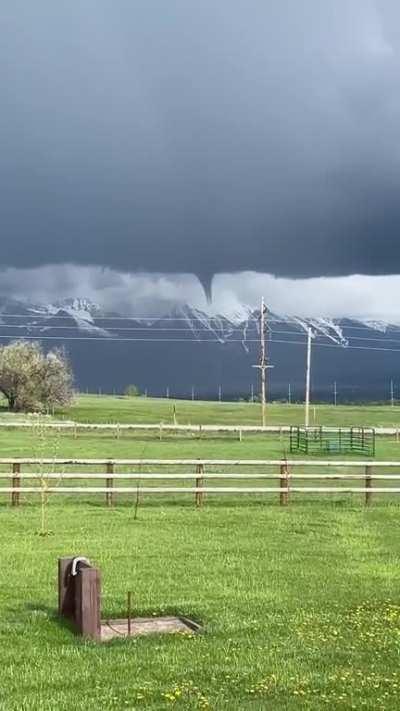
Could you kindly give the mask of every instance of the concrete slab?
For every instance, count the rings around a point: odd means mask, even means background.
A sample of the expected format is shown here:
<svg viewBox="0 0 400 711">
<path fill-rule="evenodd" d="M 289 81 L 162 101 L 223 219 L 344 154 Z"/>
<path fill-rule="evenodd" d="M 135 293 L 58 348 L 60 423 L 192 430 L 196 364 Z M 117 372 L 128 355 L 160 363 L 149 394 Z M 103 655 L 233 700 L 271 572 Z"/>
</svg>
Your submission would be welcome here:
<svg viewBox="0 0 400 711">
<path fill-rule="evenodd" d="M 175 633 L 192 634 L 200 631 L 200 626 L 193 621 L 184 617 L 165 616 L 161 617 L 132 618 L 131 623 L 130 637 L 152 634 L 168 634 Z M 112 639 L 128 637 L 128 620 L 126 619 L 103 620 L 101 624 L 101 641 L 107 641 Z"/>
</svg>

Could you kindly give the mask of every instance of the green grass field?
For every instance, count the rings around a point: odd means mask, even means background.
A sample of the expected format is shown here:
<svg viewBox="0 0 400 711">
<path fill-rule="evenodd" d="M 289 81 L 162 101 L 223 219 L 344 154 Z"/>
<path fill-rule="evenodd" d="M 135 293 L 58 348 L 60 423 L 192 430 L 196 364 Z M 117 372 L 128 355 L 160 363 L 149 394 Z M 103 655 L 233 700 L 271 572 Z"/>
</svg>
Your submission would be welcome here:
<svg viewBox="0 0 400 711">
<path fill-rule="evenodd" d="M 399 656 L 400 652 L 400 550 L 399 507 L 393 498 L 376 496 L 372 506 L 366 509 L 358 496 L 294 498 L 289 507 L 279 508 L 276 498 L 208 498 L 205 506 L 197 511 L 186 494 L 181 498 L 144 498 L 134 519 L 134 501 L 126 497 L 107 510 L 103 498 L 49 498 L 47 536 L 40 536 L 41 512 L 38 502 L 28 498 L 19 509 L 11 509 L 4 497 L 0 504 L 2 544 L 0 551 L 0 660 L 0 710 L 13 711 L 183 709 L 243 710 L 397 709 L 400 686 Z M 0 456 L 58 456 L 134 458 L 280 458 L 287 449 L 287 438 L 276 436 L 209 438 L 172 437 L 160 442 L 155 438 L 124 435 L 120 440 L 109 434 L 80 433 L 77 439 L 68 434 L 0 430 Z M 102 569 L 104 617 L 124 616 L 127 590 L 133 591 L 136 614 L 179 612 L 202 622 L 205 630 L 199 635 L 157 636 L 101 645 L 80 640 L 56 618 L 56 558 L 74 553 L 86 555 Z M 84 397 L 67 417 L 101 421 L 159 421 L 163 409 L 165 422 L 172 403 L 152 400 Z M 185 419 L 194 422 L 245 422 L 242 411 L 257 417 L 257 405 L 185 403 Z M 373 408 L 344 413 L 346 424 L 361 416 L 366 424 L 394 424 L 397 408 Z M 392 437 L 377 440 L 377 459 L 400 459 L 400 444 Z M 271 406 L 280 421 L 302 409 Z M 339 408 L 326 408 L 327 424 L 340 423 Z"/>
<path fill-rule="evenodd" d="M 199 512 L 178 505 L 142 508 L 135 522 L 130 508 L 110 510 L 84 505 L 50 507 L 50 536 L 38 537 L 39 513 L 36 506 L 14 511 L 2 509 L 1 585 L 0 592 L 1 620 L 0 708 L 9 711 L 89 709 L 238 709 L 397 709 L 400 678 L 398 661 L 400 649 L 399 546 L 398 507 L 384 506 L 366 510 L 348 505 L 295 506 L 285 510 L 252 503 L 246 505 L 210 507 Z M 204 633 L 194 637 L 159 637 L 115 642 L 101 646 L 79 640 L 56 619 L 56 557 L 71 552 L 85 552 L 103 570 L 104 612 L 107 617 L 123 615 L 127 590 L 132 590 L 138 614 L 177 612 L 194 616 L 204 624 Z"/>
<path fill-rule="evenodd" d="M 56 413 L 56 418 L 62 418 L 79 422 L 120 423 L 134 422 L 153 423 L 173 423 L 173 409 L 175 405 L 178 424 L 261 424 L 261 407 L 258 403 L 236 402 L 208 402 L 138 397 L 124 397 L 80 395 L 72 407 L 63 412 Z M 400 407 L 387 405 L 352 406 L 348 405 L 320 405 L 311 406 L 310 414 L 311 418 L 310 424 L 322 425 L 361 426 L 385 426 L 400 427 Z M 267 424 L 275 425 L 304 424 L 304 406 L 300 404 L 286 404 L 272 403 L 267 405 Z M 22 415 L 10 415 L 3 406 L 0 415 L 1 419 L 23 419 Z"/>
<path fill-rule="evenodd" d="M 142 397 L 134 398 L 105 396 L 81 395 L 71 409 L 63 413 L 66 418 L 81 422 L 146 422 L 150 423 L 173 422 L 173 408 L 175 404 L 177 420 L 179 424 L 261 424 L 261 407 L 258 403 L 196 402 L 181 400 L 146 398 Z M 400 407 L 380 406 L 346 406 L 316 405 L 314 418 L 314 407 L 311 407 L 311 424 L 324 425 L 334 425 L 339 423 L 343 426 L 400 426 Z M 295 404 L 291 405 L 274 403 L 267 406 L 267 424 L 275 425 L 304 424 L 304 406 Z"/>
<path fill-rule="evenodd" d="M 92 458 L 161 458 L 194 459 L 198 458 L 217 459 L 279 459 L 287 456 L 295 459 L 296 455 L 289 455 L 289 434 L 244 434 L 240 442 L 236 434 L 217 435 L 203 434 L 200 439 L 197 434 L 164 435 L 161 442 L 158 437 L 158 433 L 122 433 L 118 439 L 112 431 L 78 431 L 75 437 L 72 431 L 53 429 L 39 431 L 0 428 L 0 449 L 1 457 L 39 457 L 46 456 Z M 400 443 L 394 435 L 376 438 L 376 459 L 400 460 Z M 351 455 L 347 458 L 364 459 L 360 456 Z"/>
</svg>

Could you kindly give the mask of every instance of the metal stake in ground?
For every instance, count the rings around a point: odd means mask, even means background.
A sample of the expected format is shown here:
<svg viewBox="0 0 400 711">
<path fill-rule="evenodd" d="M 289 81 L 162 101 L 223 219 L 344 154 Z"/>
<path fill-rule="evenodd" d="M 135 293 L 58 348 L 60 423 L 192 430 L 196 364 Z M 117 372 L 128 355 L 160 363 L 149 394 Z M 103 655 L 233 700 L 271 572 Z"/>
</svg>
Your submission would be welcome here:
<svg viewBox="0 0 400 711">
<path fill-rule="evenodd" d="M 128 635 L 130 638 L 131 634 L 131 591 L 128 591 L 127 596 L 127 627 Z"/>
</svg>

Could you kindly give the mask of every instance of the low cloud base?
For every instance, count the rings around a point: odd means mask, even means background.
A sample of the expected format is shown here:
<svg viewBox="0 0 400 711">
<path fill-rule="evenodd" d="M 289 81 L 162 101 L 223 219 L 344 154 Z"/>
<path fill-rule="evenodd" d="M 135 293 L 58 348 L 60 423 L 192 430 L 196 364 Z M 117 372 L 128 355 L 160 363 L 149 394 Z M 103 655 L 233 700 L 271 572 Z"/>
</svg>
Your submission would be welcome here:
<svg viewBox="0 0 400 711">
<path fill-rule="evenodd" d="M 212 287 L 212 301 L 208 300 L 198 278 L 190 274 L 123 273 L 107 268 L 64 264 L 25 269 L 8 268 L 0 271 L 0 297 L 39 303 L 55 303 L 69 297 L 84 297 L 94 302 L 107 311 L 139 316 L 158 315 L 175 306 L 189 304 L 210 314 L 240 314 L 246 307 L 257 308 L 263 295 L 270 310 L 282 314 L 313 317 L 322 316 L 334 318 L 348 317 L 381 319 L 396 323 L 400 323 L 400 310 L 398 306 L 397 296 L 400 292 L 400 275 L 383 276 L 353 275 L 342 277 L 325 277 L 305 279 L 289 279 L 248 271 L 231 274 L 219 274 L 214 277 Z"/>
</svg>

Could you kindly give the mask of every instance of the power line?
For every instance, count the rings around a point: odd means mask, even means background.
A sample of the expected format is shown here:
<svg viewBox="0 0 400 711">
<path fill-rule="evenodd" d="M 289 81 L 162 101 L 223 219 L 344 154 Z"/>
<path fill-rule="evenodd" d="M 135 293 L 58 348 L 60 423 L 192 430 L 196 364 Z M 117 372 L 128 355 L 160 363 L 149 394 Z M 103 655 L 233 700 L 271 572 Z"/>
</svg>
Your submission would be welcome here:
<svg viewBox="0 0 400 711">
<path fill-rule="evenodd" d="M 155 316 L 130 316 L 126 315 L 106 316 L 92 316 L 88 315 L 92 321 L 113 320 L 122 320 L 149 321 L 153 322 L 166 321 L 201 322 L 201 319 L 195 316 L 191 317 Z M 54 312 L 56 313 L 38 314 L 34 313 L 30 314 L 13 314 L 0 312 L 0 317 L 11 318 L 24 318 L 49 319 L 54 318 L 70 320 L 79 316 L 73 313 L 69 314 Z M 224 319 L 229 322 L 229 318 L 222 315 L 218 316 L 208 316 L 204 314 L 209 321 L 220 321 Z M 286 323 L 288 319 L 269 319 L 272 322 Z M 257 323 L 258 319 L 256 315 L 248 317 L 248 320 Z M 241 324 L 247 320 L 244 318 Z"/>
<path fill-rule="evenodd" d="M 225 345 L 231 343 L 259 343 L 259 339 L 251 339 L 237 338 L 233 339 L 228 337 L 226 339 L 220 338 L 203 339 L 201 338 L 154 338 L 128 337 L 121 337 L 121 338 L 102 336 L 43 336 L 40 334 L 34 336 L 30 335 L 17 336 L 16 334 L 10 335 L 0 334 L 0 339 L 12 339 L 19 338 L 23 340 L 41 340 L 72 341 L 76 340 L 85 341 L 96 341 L 100 340 L 106 342 L 121 341 L 144 342 L 155 342 L 159 343 L 178 342 L 184 343 L 188 342 L 203 343 L 216 343 L 221 345 Z M 272 343 L 284 343 L 304 345 L 306 341 L 296 341 L 280 340 L 276 339 Z"/>
<path fill-rule="evenodd" d="M 380 330 L 376 328 L 375 329 L 372 325 L 370 326 L 353 326 L 341 325 L 338 327 L 342 329 L 361 330 Z M 399 325 L 393 324 L 388 324 L 385 328 L 385 332 L 389 330 L 400 330 L 400 323 Z"/>
<path fill-rule="evenodd" d="M 109 320 L 113 321 L 126 320 L 157 322 L 172 321 L 195 322 L 201 321 L 201 319 L 195 316 L 191 317 L 160 316 L 152 315 L 143 316 L 123 315 L 108 315 L 96 316 L 87 314 L 92 320 L 87 322 Z M 28 314 L 0 312 L 0 318 L 18 318 L 49 319 L 53 318 L 70 320 L 77 317 L 72 313 L 67 313 L 61 308 L 61 312 L 47 313 L 36 313 Z M 327 319 L 323 317 L 302 317 L 290 316 L 285 319 L 280 319 L 273 317 L 268 318 L 268 323 L 293 323 L 293 325 L 301 325 L 303 322 L 308 320 L 314 329 L 322 319 L 322 327 Z M 371 326 L 363 325 L 354 326 L 352 325 L 342 324 L 337 320 L 332 319 L 331 323 L 340 329 L 363 330 L 373 330 L 373 323 L 379 323 L 380 319 L 371 318 Z M 204 314 L 208 322 L 225 320 L 232 324 L 228 316 L 220 315 L 215 316 Z M 388 330 L 400 329 L 400 324 L 385 324 L 385 329 Z M 259 319 L 256 314 L 251 314 L 247 320 L 257 324 Z M 241 323 L 242 324 L 246 321 L 245 317 Z M 354 317 L 355 322 L 360 320 Z M 350 316 L 345 318 L 351 320 Z M 304 327 L 308 324 L 304 323 Z"/>
<path fill-rule="evenodd" d="M 231 343 L 258 342 L 258 339 L 234 339 L 228 338 L 224 339 L 220 338 L 209 339 L 195 338 L 178 338 L 174 339 L 168 338 L 149 338 L 127 337 L 118 338 L 114 337 L 98 336 L 43 336 L 39 334 L 35 336 L 27 335 L 19 336 L 15 335 L 6 335 L 0 334 L 0 339 L 19 339 L 24 340 L 28 339 L 35 340 L 54 340 L 59 341 L 63 340 L 68 341 L 80 340 L 87 341 L 96 341 L 100 340 L 104 342 L 124 341 L 141 342 L 157 342 L 161 343 L 176 342 L 187 343 L 185 342 L 208 343 L 217 343 L 221 345 L 225 345 Z M 286 343 L 286 341 L 281 342 Z"/>
<path fill-rule="evenodd" d="M 106 327 L 104 330 L 108 332 L 117 331 L 125 331 L 140 332 L 148 330 L 160 332 L 187 332 L 188 329 L 183 327 L 155 327 L 151 325 L 140 327 L 124 327 L 114 326 Z M 25 329 L 29 330 L 38 329 L 61 330 L 77 330 L 81 327 L 77 324 L 73 326 L 54 325 L 44 326 L 30 323 L 24 324 L 0 324 L 0 328 L 17 329 Z M 399 339 L 354 336 L 348 336 L 346 340 L 353 341 L 370 341 L 386 343 L 400 343 Z M 298 335 L 298 331 L 288 330 L 275 330 L 267 328 L 267 334 Z M 199 333 L 213 331 L 218 333 L 218 328 L 205 327 L 196 327 L 195 331 Z M 326 334 L 322 333 L 318 334 L 313 333 L 316 337 L 323 338 L 332 339 L 333 335 Z M 238 326 L 231 328 L 231 333 L 243 330 Z M 270 338 L 270 342 L 279 342 L 278 340 Z M 252 339 L 244 338 L 239 340 L 244 340 L 251 342 Z M 337 344 L 341 347 L 349 347 L 345 344 Z M 99 329 L 100 327 L 93 326 L 93 328 Z M 91 322 L 88 322 L 89 327 Z"/>
<path fill-rule="evenodd" d="M 385 351 L 394 352 L 400 352 L 400 349 L 389 348 L 385 348 L 372 346 L 356 346 L 336 344 L 321 343 L 314 340 L 313 347 L 319 347 L 336 348 L 340 349 L 344 351 L 355 349 L 360 350 Z M 306 340 L 302 341 L 276 340 L 270 342 L 273 343 L 282 343 L 296 345 L 300 345 L 304 346 L 308 343 Z"/>
<path fill-rule="evenodd" d="M 108 327 L 93 326 L 88 322 L 86 328 L 86 331 L 88 327 L 98 330 L 103 330 L 108 332 L 113 331 L 144 331 L 148 330 L 155 331 L 163 331 L 168 332 L 183 331 L 187 332 L 189 328 L 177 327 L 154 327 L 150 325 L 141 327 Z M 86 327 L 81 325 L 67 326 L 51 325 L 45 326 L 41 325 L 36 325 L 32 323 L 28 323 L 24 324 L 0 324 L 0 328 L 30 329 L 67 330 L 76 330 L 80 328 L 84 328 Z M 209 332 L 211 331 L 218 332 L 218 328 L 204 327 L 193 329 L 197 332 Z M 234 327 L 231 332 L 243 330 L 239 327 Z"/>
<path fill-rule="evenodd" d="M 400 345 L 400 340 L 393 338 L 382 338 L 384 337 L 377 338 L 373 336 L 369 337 L 357 336 L 346 336 L 346 340 L 350 340 L 365 341 L 369 342 L 370 341 L 386 343 L 388 342 L 399 343 Z M 279 333 L 287 335 L 297 335 L 296 332 L 283 330 L 271 330 L 270 333 Z M 322 333 L 316 334 L 314 330 L 314 336 L 320 338 L 333 339 L 333 334 L 331 335 Z"/>
<path fill-rule="evenodd" d="M 12 335 L 6 335 L 0 334 L 0 339 L 43 340 L 54 340 L 58 341 L 62 340 L 69 341 L 79 340 L 88 341 L 96 341 L 100 340 L 106 342 L 122 341 L 143 342 L 153 342 L 162 343 L 177 342 L 184 343 L 188 342 L 203 343 L 214 343 L 224 345 L 231 343 L 259 343 L 259 339 L 234 339 L 228 338 L 224 339 L 220 338 L 205 339 L 199 338 L 149 338 L 127 337 L 118 338 L 114 337 L 98 336 L 43 336 L 39 334 L 35 336 L 29 335 L 17 336 L 16 334 Z M 304 345 L 306 341 L 298 341 L 276 340 L 273 343 L 284 343 Z"/>
<path fill-rule="evenodd" d="M 228 345 L 231 343 L 258 343 L 260 339 L 251 339 L 239 338 L 241 339 L 223 338 L 206 339 L 198 338 L 153 338 L 121 337 L 121 338 L 101 336 L 43 336 L 39 334 L 35 336 L 28 335 L 18 336 L 16 334 L 10 335 L 0 334 L 0 340 L 10 340 L 14 339 L 29 340 L 80 341 L 127 342 L 170 343 L 213 343 L 223 345 Z M 355 346 L 329 343 L 320 343 L 314 339 L 314 347 L 320 347 L 337 348 L 345 351 L 355 349 L 360 350 L 371 351 L 400 352 L 400 349 L 369 346 Z M 271 345 L 279 343 L 281 344 L 306 346 L 307 340 L 298 341 L 278 339 L 270 340 Z"/>
<path fill-rule="evenodd" d="M 379 347 L 371 346 L 360 346 L 344 345 L 336 344 L 320 343 L 316 342 L 314 346 L 321 347 L 327 347 L 340 348 L 344 350 L 350 350 L 355 349 L 359 350 L 382 351 L 396 352 L 400 352 L 400 349 L 388 348 Z"/>
<path fill-rule="evenodd" d="M 349 336 L 348 339 L 351 340 L 363 341 L 386 342 L 400 343 L 400 339 L 386 338 L 365 337 L 355 336 Z"/>
</svg>

